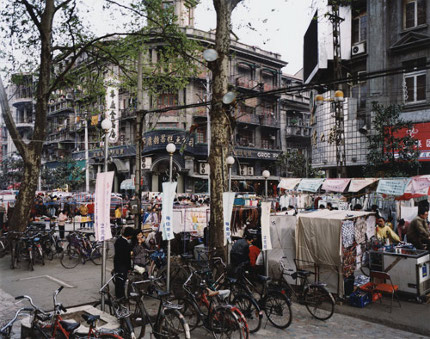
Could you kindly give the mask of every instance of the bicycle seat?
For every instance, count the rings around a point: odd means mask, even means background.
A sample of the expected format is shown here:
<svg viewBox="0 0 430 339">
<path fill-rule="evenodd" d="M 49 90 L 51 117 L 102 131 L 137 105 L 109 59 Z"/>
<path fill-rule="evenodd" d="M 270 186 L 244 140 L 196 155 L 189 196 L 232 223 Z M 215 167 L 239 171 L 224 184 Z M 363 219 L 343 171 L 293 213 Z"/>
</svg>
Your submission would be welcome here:
<svg viewBox="0 0 430 339">
<path fill-rule="evenodd" d="M 166 291 L 156 290 L 157 294 L 157 296 L 161 298 L 167 296 L 171 295 L 170 294 L 170 292 Z"/>
<path fill-rule="evenodd" d="M 60 322 L 61 326 L 68 332 L 70 333 L 77 329 L 80 325 L 80 323 L 73 322 L 61 321 Z"/>
<path fill-rule="evenodd" d="M 93 323 L 97 320 L 100 319 L 100 315 L 83 314 L 82 313 L 82 317 L 87 323 L 87 324 L 91 325 Z"/>
<path fill-rule="evenodd" d="M 258 280 L 260 280 L 262 282 L 268 282 L 272 279 L 268 276 L 260 275 L 257 275 Z"/>
<path fill-rule="evenodd" d="M 313 275 L 313 272 L 305 270 L 297 270 L 297 272 L 296 272 L 299 277 L 307 277 L 311 275 L 312 273 Z"/>
<path fill-rule="evenodd" d="M 194 259 L 194 256 L 191 254 L 182 254 L 180 255 L 182 259 L 188 260 L 190 259 Z"/>
<path fill-rule="evenodd" d="M 230 290 L 219 290 L 218 293 L 219 291 L 218 295 L 222 300 L 226 300 L 229 296 L 230 294 Z"/>
<path fill-rule="evenodd" d="M 236 278 L 227 276 L 226 279 L 229 283 L 236 283 L 237 281 L 237 279 Z"/>
<path fill-rule="evenodd" d="M 196 271 L 196 273 L 202 275 L 202 274 L 211 273 L 211 270 L 209 268 L 205 268 L 207 269 L 204 269 Z"/>
</svg>

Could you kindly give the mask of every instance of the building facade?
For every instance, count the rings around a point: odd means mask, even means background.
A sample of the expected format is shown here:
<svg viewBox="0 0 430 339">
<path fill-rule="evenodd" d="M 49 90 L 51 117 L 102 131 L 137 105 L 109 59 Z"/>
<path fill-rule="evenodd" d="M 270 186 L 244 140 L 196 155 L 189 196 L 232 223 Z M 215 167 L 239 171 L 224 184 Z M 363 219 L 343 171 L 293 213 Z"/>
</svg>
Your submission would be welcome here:
<svg viewBox="0 0 430 339">
<path fill-rule="evenodd" d="M 348 78 L 352 81 L 333 87 L 318 88 L 327 100 L 321 107 L 314 107 L 312 143 L 315 150 L 312 161 L 313 167 L 324 169 L 329 176 L 336 176 L 336 152 L 335 145 L 329 141 L 333 129 L 335 106 L 330 100 L 336 89 L 343 89 L 346 99 L 343 104 L 346 159 L 348 176 L 363 176 L 362 166 L 366 164 L 367 146 L 366 133 L 372 133 L 372 101 L 386 106 L 393 104 L 403 105 L 401 118 L 415 123 L 413 130 L 409 132 L 419 137 L 421 174 L 430 173 L 429 161 L 430 141 L 430 106 L 428 69 L 430 50 L 430 7 L 426 0 L 407 0 L 387 1 L 355 0 L 352 6 L 341 9 L 342 24 L 340 32 L 342 78 Z M 304 40 L 306 48 L 314 52 L 304 56 L 305 78 L 307 82 L 324 83 L 334 79 L 333 44 L 322 47 L 323 37 L 333 40 L 333 26 L 322 19 L 323 14 L 332 12 L 331 6 L 322 6 L 315 11 L 320 19 L 311 22 Z M 322 62 L 322 54 L 326 56 L 326 63 Z M 319 47 L 319 51 L 315 54 L 315 47 Z"/>
</svg>

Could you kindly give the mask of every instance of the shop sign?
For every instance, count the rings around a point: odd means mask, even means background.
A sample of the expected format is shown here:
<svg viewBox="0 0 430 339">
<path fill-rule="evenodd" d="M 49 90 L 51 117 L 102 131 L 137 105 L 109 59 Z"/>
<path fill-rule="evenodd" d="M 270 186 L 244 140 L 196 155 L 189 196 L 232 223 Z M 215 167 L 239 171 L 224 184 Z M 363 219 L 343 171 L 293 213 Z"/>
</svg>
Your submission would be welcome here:
<svg viewBox="0 0 430 339">
<path fill-rule="evenodd" d="M 223 195 L 223 208 L 224 230 L 224 245 L 228 244 L 226 243 L 231 243 L 231 221 L 232 213 L 235 197 L 235 192 L 224 192 Z"/>
<path fill-rule="evenodd" d="M 236 149 L 236 155 L 237 157 L 246 158 L 254 158 L 270 160 L 275 160 L 279 157 L 280 151 L 276 151 L 272 152 L 268 151 L 257 151 L 249 149 L 242 149 L 238 148 L 240 149 Z"/>
<path fill-rule="evenodd" d="M 112 187 L 113 182 L 114 172 L 109 172 L 97 173 L 96 185 L 95 194 L 95 235 L 96 241 L 102 241 L 111 239 L 112 237 L 110 225 L 110 210 Z"/>
<path fill-rule="evenodd" d="M 414 124 L 411 129 L 403 129 L 396 132 L 394 134 L 395 137 L 403 137 L 409 135 L 418 141 L 418 149 L 420 150 L 419 161 L 430 161 L 430 122 L 425 123 L 420 123 Z M 395 153 L 395 157 L 398 157 L 398 153 Z"/>
<path fill-rule="evenodd" d="M 270 216 L 271 202 L 262 202 L 261 207 L 261 226 L 262 246 L 262 250 L 264 251 L 273 249 L 272 248 L 270 232 Z"/>
<path fill-rule="evenodd" d="M 409 178 L 398 178 L 396 179 L 380 179 L 378 185 L 376 192 L 378 193 L 396 196 L 400 196 L 403 195 L 408 184 L 411 179 Z"/>
</svg>

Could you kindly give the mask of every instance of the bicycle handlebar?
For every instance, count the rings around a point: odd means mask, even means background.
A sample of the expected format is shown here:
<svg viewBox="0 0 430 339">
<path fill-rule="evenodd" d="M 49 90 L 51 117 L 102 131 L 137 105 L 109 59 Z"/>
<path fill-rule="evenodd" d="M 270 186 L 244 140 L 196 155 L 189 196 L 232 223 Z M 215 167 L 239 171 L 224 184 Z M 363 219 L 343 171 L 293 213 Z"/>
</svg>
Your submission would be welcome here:
<svg viewBox="0 0 430 339">
<path fill-rule="evenodd" d="M 0 329 L 0 333 L 4 331 L 13 324 L 21 313 L 26 312 L 31 312 L 35 309 L 31 308 L 23 307 L 16 311 L 15 315 L 6 325 L 1 328 Z"/>
<path fill-rule="evenodd" d="M 30 303 L 33 308 L 34 309 L 41 313 L 45 315 L 49 315 L 50 314 L 44 311 L 38 307 L 33 303 L 32 298 L 26 295 L 21 295 L 23 296 L 19 296 L 15 297 L 15 300 L 27 299 Z"/>
</svg>

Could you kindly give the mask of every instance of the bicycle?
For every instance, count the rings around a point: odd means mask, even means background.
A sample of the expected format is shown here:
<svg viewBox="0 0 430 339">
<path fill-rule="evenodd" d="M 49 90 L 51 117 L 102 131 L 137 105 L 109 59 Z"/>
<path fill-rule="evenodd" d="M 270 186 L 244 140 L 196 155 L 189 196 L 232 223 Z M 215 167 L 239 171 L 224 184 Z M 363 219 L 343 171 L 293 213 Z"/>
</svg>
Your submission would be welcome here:
<svg viewBox="0 0 430 339">
<path fill-rule="evenodd" d="M 77 232 L 68 235 L 67 238 L 69 242 L 66 248 L 63 252 L 60 261 L 62 266 L 67 269 L 71 269 L 76 267 L 81 261 L 83 265 L 90 260 L 97 265 L 101 265 L 102 261 L 102 244 L 99 242 L 92 242 L 82 235 Z"/>
<path fill-rule="evenodd" d="M 1 327 L 0 328 L 0 338 L 7 339 L 11 338 L 12 328 L 15 322 L 22 313 L 27 312 L 31 312 L 34 310 L 31 308 L 27 308 L 23 307 L 25 308 L 20 308 L 15 314 L 15 315 L 11 320 Z"/>
<path fill-rule="evenodd" d="M 180 311 L 183 307 L 173 304 L 165 299 L 171 294 L 168 292 L 160 291 L 157 287 L 156 282 L 159 278 L 150 277 L 146 280 L 131 283 L 132 291 L 129 298 L 134 299 L 134 304 L 130 303 L 132 326 L 141 328 L 140 337 L 137 338 L 143 338 L 146 331 L 146 325 L 149 324 L 153 335 L 157 338 L 190 338 L 190 329 L 184 317 Z M 144 297 L 148 297 L 159 301 L 157 314 L 153 320 L 145 307 L 143 300 Z M 146 287 L 146 292 L 137 285 L 150 283 Z"/>
<path fill-rule="evenodd" d="M 96 321 L 100 318 L 99 316 L 83 314 L 82 316 L 90 326 L 88 334 L 79 334 L 75 333 L 80 326 L 80 322 L 74 322 L 64 321 L 61 316 L 61 313 L 67 311 L 65 307 L 60 303 L 57 302 L 57 296 L 64 287 L 60 286 L 54 293 L 53 299 L 54 301 L 54 310 L 50 313 L 44 311 L 34 304 L 31 297 L 25 295 L 16 297 L 15 300 L 27 299 L 33 308 L 29 309 L 33 312 L 33 317 L 31 323 L 31 327 L 32 337 L 39 338 L 48 338 L 50 339 L 59 337 L 68 339 L 79 338 L 112 338 L 121 339 L 123 338 L 114 331 L 98 329 L 96 327 Z"/>
<path fill-rule="evenodd" d="M 28 261 L 28 266 L 29 270 L 33 271 L 34 267 L 35 261 L 39 261 L 43 265 L 45 264 L 43 252 L 40 243 L 40 239 L 38 234 L 30 236 L 23 232 L 23 236 L 19 237 L 13 246 L 12 263 L 12 268 L 17 268 L 20 261 Z"/>
<path fill-rule="evenodd" d="M 293 296 L 299 303 L 305 305 L 310 314 L 315 318 L 321 320 L 327 320 L 334 314 L 335 302 L 333 295 L 327 290 L 326 284 L 320 282 L 312 283 L 308 282 L 308 277 L 315 273 L 311 271 L 296 269 L 296 271 L 287 268 L 282 259 L 286 259 L 286 257 L 282 257 L 281 261 L 280 261 L 281 275 L 277 285 L 281 290 L 281 292 L 291 297 Z M 290 277 L 295 280 L 300 280 L 300 284 L 297 288 L 293 288 L 285 278 L 284 275 L 292 276 Z M 298 267 L 296 260 L 295 259 L 296 267 Z"/>
<path fill-rule="evenodd" d="M 249 338 L 249 329 L 246 319 L 242 313 L 238 308 L 227 303 L 230 294 L 230 290 L 223 290 L 213 291 L 209 289 L 205 280 L 201 279 L 196 286 L 193 287 L 191 281 L 195 275 L 204 274 L 207 272 L 193 271 L 183 285 L 183 288 L 186 294 L 185 298 L 178 298 L 174 300 L 182 307 L 182 313 L 190 327 L 190 331 L 195 330 L 201 322 L 204 329 L 211 333 L 214 338 L 230 338 L 234 335 L 244 339 Z"/>
<path fill-rule="evenodd" d="M 130 311 L 128 305 L 127 306 L 128 301 L 126 298 L 118 299 L 113 296 L 110 292 L 109 287 L 109 283 L 114 279 L 123 279 L 117 274 L 113 274 L 111 278 L 100 288 L 99 293 L 104 296 L 105 303 L 105 307 L 108 307 L 110 314 L 114 316 L 119 320 L 123 335 L 126 339 L 131 338 L 143 338 L 142 330 L 144 334 L 144 329 L 138 327 L 134 327 L 130 317 Z M 101 308 L 101 300 L 96 302 L 93 306 Z"/>
</svg>

